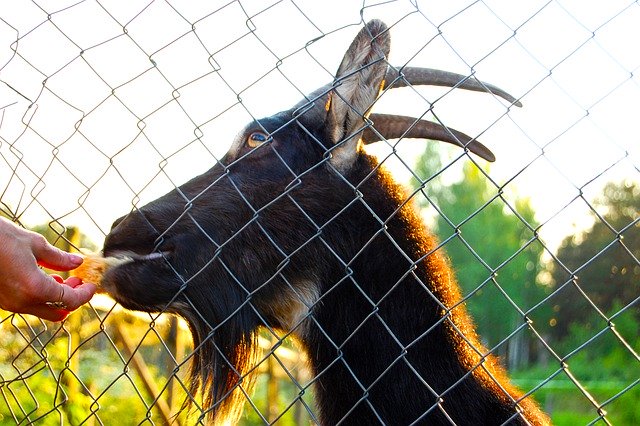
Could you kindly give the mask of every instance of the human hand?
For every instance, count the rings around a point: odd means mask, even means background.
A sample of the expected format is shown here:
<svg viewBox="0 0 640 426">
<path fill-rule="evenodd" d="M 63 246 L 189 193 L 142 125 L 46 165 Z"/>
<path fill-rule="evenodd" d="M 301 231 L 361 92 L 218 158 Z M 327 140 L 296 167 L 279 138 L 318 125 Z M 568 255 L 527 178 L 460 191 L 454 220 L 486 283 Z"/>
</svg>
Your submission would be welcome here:
<svg viewBox="0 0 640 426">
<path fill-rule="evenodd" d="M 0 219 L 0 285 L 0 308 L 17 313 L 31 314 L 52 321 L 60 321 L 66 318 L 69 313 L 90 300 L 96 290 L 94 283 L 84 283 L 78 278 L 72 277 L 64 281 L 57 275 L 49 275 L 40 269 L 38 265 L 58 271 L 67 271 L 75 268 L 82 263 L 82 257 L 62 251 L 49 244 L 44 237 L 36 233 L 22 229 L 3 219 Z"/>
</svg>

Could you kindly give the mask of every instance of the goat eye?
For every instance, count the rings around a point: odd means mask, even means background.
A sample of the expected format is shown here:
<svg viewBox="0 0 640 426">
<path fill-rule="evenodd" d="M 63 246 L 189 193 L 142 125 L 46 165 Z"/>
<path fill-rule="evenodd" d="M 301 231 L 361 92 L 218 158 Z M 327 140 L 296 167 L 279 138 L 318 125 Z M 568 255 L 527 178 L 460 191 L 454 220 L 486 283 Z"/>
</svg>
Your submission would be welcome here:
<svg viewBox="0 0 640 426">
<path fill-rule="evenodd" d="M 247 143 L 249 147 L 254 148 L 255 148 L 264 143 L 270 138 L 265 134 L 261 132 L 252 132 L 247 139 Z"/>
</svg>

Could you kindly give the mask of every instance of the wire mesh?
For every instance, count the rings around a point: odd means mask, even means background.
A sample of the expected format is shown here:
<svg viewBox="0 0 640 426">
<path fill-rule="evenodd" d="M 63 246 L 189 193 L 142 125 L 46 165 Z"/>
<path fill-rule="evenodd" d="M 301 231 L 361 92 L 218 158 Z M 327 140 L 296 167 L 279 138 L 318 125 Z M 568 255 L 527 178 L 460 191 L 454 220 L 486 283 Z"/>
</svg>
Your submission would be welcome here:
<svg viewBox="0 0 640 426">
<path fill-rule="evenodd" d="M 108 296 L 99 295 L 60 325 L 3 311 L 0 316 L 0 424 L 194 424 L 211 422 L 208 379 L 193 387 L 187 370 L 214 372 L 214 366 L 197 365 L 206 350 L 221 354 L 217 362 L 241 378 L 231 395 L 242 403 L 241 424 L 322 424 L 320 393 L 332 368 L 339 368 L 358 388 L 356 402 L 344 413 L 343 423 L 357 422 L 350 415 L 364 410 L 380 423 L 389 423 L 387 413 L 373 402 L 378 386 L 399 370 L 422 376 L 411 352 L 443 322 L 453 328 L 480 361 L 445 389 L 422 379 L 421 390 L 436 402 L 423 406 L 415 424 L 437 417 L 457 424 L 446 402 L 469 375 L 479 374 L 492 353 L 505 365 L 514 384 L 537 402 L 556 424 L 634 424 L 640 422 L 640 258 L 639 173 L 636 102 L 640 95 L 638 39 L 640 6 L 636 1 L 614 1 L 585 7 L 579 2 L 552 0 L 513 4 L 491 1 L 422 2 L 406 1 L 377 2 L 244 1 L 188 3 L 159 1 L 19 1 L 0 7 L 0 203 L 1 215 L 42 233 L 63 250 L 100 249 L 117 216 L 140 217 L 140 226 L 159 224 L 141 207 L 176 188 L 179 215 L 168 218 L 153 246 L 159 251 L 173 229 L 188 225 L 195 241 L 210 253 L 194 271 L 168 261 L 166 266 L 179 285 L 170 302 L 150 314 L 125 309 Z M 489 146 L 498 158 L 492 166 L 467 151 L 404 138 L 387 140 L 365 147 L 399 181 L 409 187 L 398 208 L 382 217 L 360 184 L 338 177 L 352 189 L 353 199 L 324 221 L 298 195 L 317 171 L 333 167 L 330 153 L 303 173 L 270 144 L 288 183 L 285 189 L 269 195 L 270 181 L 263 181 L 264 195 L 247 194 L 245 183 L 228 178 L 234 167 L 255 167 L 253 150 L 224 165 L 227 150 L 237 153 L 245 125 L 287 109 L 331 80 L 354 35 L 372 18 L 384 19 L 392 36 L 390 65 L 431 67 L 458 72 L 468 78 L 498 83 L 524 104 L 520 109 L 496 96 L 440 87 L 414 87 L 383 92 L 373 111 L 414 116 L 460 129 Z M 445 313 L 427 330 L 398 330 L 384 311 L 409 278 Z M 353 265 L 382 239 L 393 253 L 372 257 L 370 266 L 398 253 L 408 265 L 383 294 L 372 295 Z M 406 254 L 391 224 L 403 206 L 414 205 L 440 242 L 416 258 Z M 391 361 L 373 382 L 358 379 L 362 369 L 344 354 L 360 330 L 375 321 L 387 346 L 363 355 L 371 360 L 383 352 Z M 370 215 L 377 227 L 348 259 L 328 236 L 334 219 L 351 208 Z M 461 297 L 452 307 L 440 300 L 416 270 L 435 253 L 447 252 L 461 287 Z M 368 310 L 354 314 L 362 323 L 337 340 L 317 314 L 347 286 Z M 256 352 L 245 370 L 237 368 L 221 340 L 243 313 L 257 319 Z M 214 265 L 232 289 L 216 307 L 227 316 L 211 317 L 187 291 Z M 294 248 L 263 220 L 285 204 L 302 223 L 283 223 L 309 238 Z M 304 261 L 337 265 L 338 276 L 290 278 L 311 246 L 319 246 L 326 257 Z M 252 284 L 237 274 L 236 260 L 250 270 L 263 263 L 262 254 L 245 250 L 237 260 L 237 246 L 267 249 L 276 264 Z M 225 185 L 236 203 L 236 211 L 202 211 L 203 199 Z M 208 215 L 247 216 L 247 222 L 225 235 L 210 232 Z M 313 369 L 314 345 L 299 337 L 310 328 L 333 357 L 326 370 Z M 471 313 L 486 350 L 449 318 L 463 305 Z M 200 182 L 196 193 L 180 186 L 218 164 L 225 172 Z M 171 314 L 171 302 L 191 312 L 186 322 Z M 288 133 L 260 124 L 270 141 Z M 271 306 L 262 306 L 263 292 L 280 292 Z M 273 311 L 290 322 L 273 323 Z M 315 129 L 305 128 L 312 140 Z"/>
</svg>

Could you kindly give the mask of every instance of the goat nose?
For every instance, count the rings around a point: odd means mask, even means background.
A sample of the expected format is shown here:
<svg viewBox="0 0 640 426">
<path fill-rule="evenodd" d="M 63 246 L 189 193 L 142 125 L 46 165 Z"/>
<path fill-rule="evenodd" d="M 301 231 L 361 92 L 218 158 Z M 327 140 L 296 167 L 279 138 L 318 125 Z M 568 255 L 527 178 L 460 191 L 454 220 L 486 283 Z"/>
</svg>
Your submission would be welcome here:
<svg viewBox="0 0 640 426">
<path fill-rule="evenodd" d="M 154 226 L 144 214 L 140 210 L 136 210 L 118 219 L 114 222 L 110 231 L 106 237 L 104 245 L 105 249 L 114 250 L 118 249 L 122 250 L 153 246 L 155 239 L 160 235 Z"/>
<path fill-rule="evenodd" d="M 114 221 L 111 226 L 110 232 L 111 232 L 128 216 L 122 216 Z"/>
<path fill-rule="evenodd" d="M 145 215 L 139 210 L 134 210 L 130 212 L 130 213 L 119 218 L 114 221 L 111 227 L 110 234 L 121 232 L 125 228 L 137 228 L 144 225 L 146 223 L 148 227 L 150 224 Z"/>
</svg>

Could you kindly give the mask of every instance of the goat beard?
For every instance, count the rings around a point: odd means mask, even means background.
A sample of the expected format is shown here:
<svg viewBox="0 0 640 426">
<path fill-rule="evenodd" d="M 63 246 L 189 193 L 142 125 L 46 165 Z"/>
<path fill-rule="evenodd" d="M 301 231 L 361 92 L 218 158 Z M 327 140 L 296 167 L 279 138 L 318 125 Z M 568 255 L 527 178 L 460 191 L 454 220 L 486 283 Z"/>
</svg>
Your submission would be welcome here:
<svg viewBox="0 0 640 426">
<path fill-rule="evenodd" d="M 257 326 L 249 325 L 246 317 L 240 311 L 214 328 L 198 314 L 180 312 L 187 322 L 191 331 L 194 348 L 189 373 L 189 395 L 183 405 L 182 410 L 198 407 L 200 412 L 199 422 L 204 420 L 209 424 L 236 424 L 242 414 L 244 403 L 251 393 L 255 383 L 258 361 L 260 354 L 258 342 Z M 202 404 L 197 404 L 196 395 L 201 395 Z"/>
</svg>

